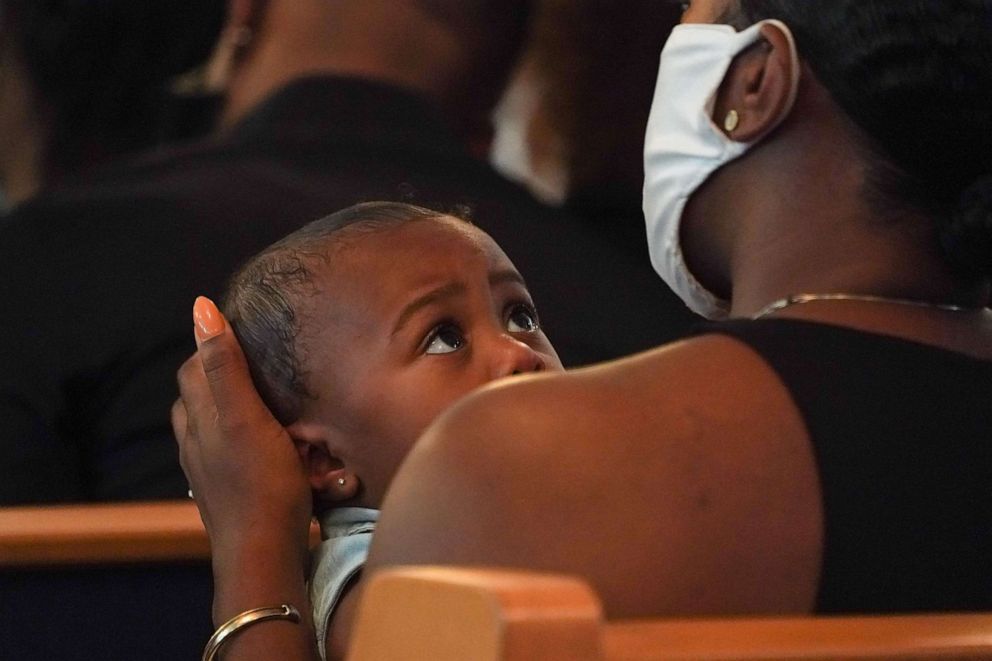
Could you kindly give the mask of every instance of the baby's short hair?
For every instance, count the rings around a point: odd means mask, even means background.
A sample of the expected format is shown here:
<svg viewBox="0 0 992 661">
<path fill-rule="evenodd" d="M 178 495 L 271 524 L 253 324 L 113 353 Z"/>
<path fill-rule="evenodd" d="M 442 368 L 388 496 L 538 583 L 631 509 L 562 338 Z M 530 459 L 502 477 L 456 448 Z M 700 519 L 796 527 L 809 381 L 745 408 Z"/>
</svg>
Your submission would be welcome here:
<svg viewBox="0 0 992 661">
<path fill-rule="evenodd" d="M 369 202 L 350 207 L 308 224 L 265 249 L 247 261 L 231 278 L 221 306 L 244 351 L 255 385 L 263 400 L 281 424 L 288 425 L 298 420 L 302 414 L 305 400 L 317 398 L 307 387 L 300 337 L 307 312 L 302 304 L 306 297 L 317 292 L 314 282 L 315 267 L 328 263 L 331 245 L 340 238 L 341 231 L 372 232 L 390 228 L 410 221 L 440 218 L 448 214 L 405 203 Z"/>
</svg>

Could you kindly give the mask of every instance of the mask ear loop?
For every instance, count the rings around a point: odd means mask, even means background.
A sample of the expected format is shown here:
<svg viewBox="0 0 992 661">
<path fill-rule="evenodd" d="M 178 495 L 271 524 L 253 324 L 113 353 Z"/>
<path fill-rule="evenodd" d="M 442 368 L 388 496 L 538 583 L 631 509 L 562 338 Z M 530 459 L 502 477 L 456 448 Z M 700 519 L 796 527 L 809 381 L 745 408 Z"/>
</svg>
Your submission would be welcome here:
<svg viewBox="0 0 992 661">
<path fill-rule="evenodd" d="M 797 99 L 801 76 L 801 69 L 797 46 L 793 33 L 786 24 L 777 19 L 767 19 L 756 24 L 759 30 L 767 25 L 779 30 L 786 39 L 789 46 L 790 68 L 790 88 L 786 102 L 777 119 L 762 133 L 752 140 L 752 144 L 758 142 L 779 127 L 791 113 Z"/>
</svg>

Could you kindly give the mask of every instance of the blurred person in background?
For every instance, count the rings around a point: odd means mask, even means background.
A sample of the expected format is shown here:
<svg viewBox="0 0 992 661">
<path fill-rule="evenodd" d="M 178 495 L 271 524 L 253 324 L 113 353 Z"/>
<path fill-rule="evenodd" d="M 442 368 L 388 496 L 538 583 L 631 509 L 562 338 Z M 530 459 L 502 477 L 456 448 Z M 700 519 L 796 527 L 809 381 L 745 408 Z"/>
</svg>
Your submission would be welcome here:
<svg viewBox="0 0 992 661">
<path fill-rule="evenodd" d="M 0 504 L 185 497 L 187 490 L 169 424 L 176 370 L 191 350 L 188 310 L 197 294 L 219 296 L 229 275 L 248 256 L 307 222 L 353 204 L 371 199 L 413 202 L 439 211 L 470 206 L 474 222 L 501 244 L 526 278 L 564 365 L 578 365 L 629 353 L 655 344 L 641 332 L 658 316 L 640 301 L 640 285 L 626 275 L 627 256 L 597 234 L 536 202 L 524 189 L 502 178 L 484 160 L 491 137 L 490 115 L 518 58 L 532 9 L 527 0 L 228 0 L 225 23 L 211 58 L 189 87 L 220 95 L 220 130 L 215 136 L 110 167 L 78 184 L 59 187 L 20 206 L 0 227 L 0 305 L 13 313 L 0 316 Z"/>
<path fill-rule="evenodd" d="M 84 172 L 122 155 L 150 148 L 164 140 L 185 136 L 169 133 L 164 111 L 171 107 L 170 80 L 207 59 L 224 19 L 224 0 L 181 0 L 161 3 L 150 0 L 0 0 L 0 192 L 4 207 L 16 205 L 73 174 Z"/>
<path fill-rule="evenodd" d="M 678 4 L 644 0 L 541 0 L 537 4 L 527 49 L 496 115 L 497 132 L 493 152 L 494 164 L 509 176 L 522 182 L 548 203 L 562 205 L 571 218 L 627 256 L 623 267 L 639 299 L 636 304 L 650 308 L 652 317 L 641 321 L 639 331 L 651 346 L 684 336 L 695 322 L 701 321 L 666 287 L 659 282 L 651 266 L 645 242 L 641 195 L 644 177 L 643 161 L 644 135 L 654 89 L 661 48 L 680 15 Z"/>
</svg>

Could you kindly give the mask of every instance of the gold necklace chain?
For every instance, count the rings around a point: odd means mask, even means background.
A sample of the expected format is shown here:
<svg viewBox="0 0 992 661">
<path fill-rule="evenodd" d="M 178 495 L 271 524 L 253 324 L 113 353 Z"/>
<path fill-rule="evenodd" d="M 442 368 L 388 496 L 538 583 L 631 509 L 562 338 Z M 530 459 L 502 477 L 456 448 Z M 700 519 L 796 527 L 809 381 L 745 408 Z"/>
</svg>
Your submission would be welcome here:
<svg viewBox="0 0 992 661">
<path fill-rule="evenodd" d="M 759 319 L 788 307 L 815 301 L 854 301 L 880 303 L 884 303 L 955 312 L 972 312 L 981 309 L 947 304 L 942 304 L 910 299 L 895 298 L 879 296 L 838 293 L 823 294 L 804 293 L 791 295 L 773 302 L 763 308 L 750 318 Z"/>
</svg>

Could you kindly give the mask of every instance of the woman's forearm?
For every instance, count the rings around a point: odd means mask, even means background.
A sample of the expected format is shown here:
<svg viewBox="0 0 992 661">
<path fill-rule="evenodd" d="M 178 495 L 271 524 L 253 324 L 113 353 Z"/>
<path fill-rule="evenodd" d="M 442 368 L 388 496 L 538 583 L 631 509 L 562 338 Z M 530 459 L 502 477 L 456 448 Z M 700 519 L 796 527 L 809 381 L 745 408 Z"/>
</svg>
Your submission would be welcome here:
<svg viewBox="0 0 992 661">
<path fill-rule="evenodd" d="M 245 661 L 283 659 L 289 661 L 318 659 L 312 619 L 312 610 L 307 593 L 305 578 L 305 550 L 294 548 L 283 539 L 276 539 L 258 533 L 237 543 L 214 549 L 213 561 L 215 588 L 213 617 L 215 626 L 219 627 L 232 618 L 250 609 L 291 605 L 299 611 L 300 623 L 277 619 L 255 622 L 228 638 L 222 647 L 220 657 L 226 661 Z"/>
</svg>

